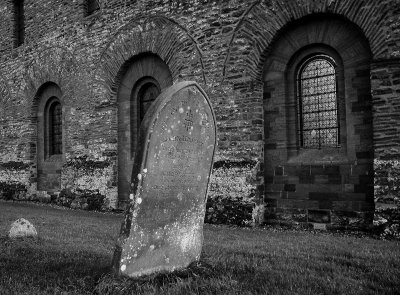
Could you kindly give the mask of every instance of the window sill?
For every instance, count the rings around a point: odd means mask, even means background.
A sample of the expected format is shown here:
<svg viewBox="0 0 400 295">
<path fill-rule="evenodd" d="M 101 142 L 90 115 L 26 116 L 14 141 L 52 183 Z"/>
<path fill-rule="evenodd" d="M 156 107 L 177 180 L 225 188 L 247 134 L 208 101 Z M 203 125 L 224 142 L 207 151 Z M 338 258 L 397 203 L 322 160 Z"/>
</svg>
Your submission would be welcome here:
<svg viewBox="0 0 400 295">
<path fill-rule="evenodd" d="M 63 156 L 62 154 L 59 154 L 55 155 L 51 155 L 51 156 L 46 158 L 45 162 L 62 162 Z"/>
<path fill-rule="evenodd" d="M 290 155 L 289 154 L 288 164 L 344 164 L 351 163 L 344 148 L 339 147 L 337 148 L 330 148 L 312 149 L 306 148 L 308 149 L 300 149 Z"/>
</svg>

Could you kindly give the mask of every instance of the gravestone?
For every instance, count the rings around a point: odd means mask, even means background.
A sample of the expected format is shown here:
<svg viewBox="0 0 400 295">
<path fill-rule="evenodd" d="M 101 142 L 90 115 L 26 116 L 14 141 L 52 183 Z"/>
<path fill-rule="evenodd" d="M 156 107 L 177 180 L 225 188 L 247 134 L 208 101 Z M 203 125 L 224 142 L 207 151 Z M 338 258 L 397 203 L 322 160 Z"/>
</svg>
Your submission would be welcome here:
<svg viewBox="0 0 400 295">
<path fill-rule="evenodd" d="M 135 277 L 165 271 L 167 272 L 187 267 L 190 263 L 199 259 L 203 241 L 203 228 L 208 186 L 216 144 L 216 133 L 215 118 L 209 99 L 196 82 L 180 82 L 168 88 L 159 95 L 146 114 L 141 126 L 139 148 L 132 171 L 132 193 L 114 255 L 113 265 L 116 272 L 121 275 Z"/>
<path fill-rule="evenodd" d="M 13 239 L 16 238 L 32 237 L 36 238 L 37 236 L 37 232 L 35 228 L 32 223 L 31 223 L 27 220 L 23 218 L 20 218 L 12 223 L 9 233 L 9 237 Z"/>
</svg>

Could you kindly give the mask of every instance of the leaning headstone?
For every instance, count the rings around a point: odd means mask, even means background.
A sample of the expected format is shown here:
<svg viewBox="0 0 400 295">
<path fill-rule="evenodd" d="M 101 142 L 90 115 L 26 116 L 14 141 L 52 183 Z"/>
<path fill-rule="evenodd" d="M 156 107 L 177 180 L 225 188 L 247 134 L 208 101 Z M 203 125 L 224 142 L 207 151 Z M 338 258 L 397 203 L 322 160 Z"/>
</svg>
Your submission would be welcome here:
<svg viewBox="0 0 400 295">
<path fill-rule="evenodd" d="M 190 263 L 199 259 L 203 241 L 203 227 L 208 186 L 216 144 L 216 133 L 215 118 L 210 102 L 205 93 L 196 82 L 180 82 L 163 91 L 146 114 L 141 127 L 139 149 L 135 159 L 132 174 L 132 187 L 131 200 L 127 210 L 115 251 L 113 264 L 116 272 L 121 275 L 135 277 L 161 272 L 168 272 L 187 267 Z"/>
<path fill-rule="evenodd" d="M 31 223 L 27 220 L 23 218 L 21 218 L 12 223 L 11 228 L 9 232 L 9 236 L 10 238 L 31 237 L 37 237 L 37 232 L 35 228 L 32 223 Z"/>
</svg>

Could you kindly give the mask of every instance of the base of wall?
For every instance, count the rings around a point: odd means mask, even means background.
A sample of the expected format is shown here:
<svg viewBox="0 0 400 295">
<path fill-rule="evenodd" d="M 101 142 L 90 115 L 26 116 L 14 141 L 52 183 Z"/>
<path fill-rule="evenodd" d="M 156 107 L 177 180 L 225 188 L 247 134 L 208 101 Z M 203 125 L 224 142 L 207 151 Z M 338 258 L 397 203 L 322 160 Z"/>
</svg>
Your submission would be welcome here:
<svg viewBox="0 0 400 295">
<path fill-rule="evenodd" d="M 269 208 L 267 207 L 265 211 L 265 224 L 288 226 L 312 229 L 329 230 L 349 229 L 360 230 L 365 230 L 371 228 L 373 224 L 374 215 L 374 211 L 365 211 L 361 212 L 349 211 L 321 210 L 299 209 Z"/>
</svg>

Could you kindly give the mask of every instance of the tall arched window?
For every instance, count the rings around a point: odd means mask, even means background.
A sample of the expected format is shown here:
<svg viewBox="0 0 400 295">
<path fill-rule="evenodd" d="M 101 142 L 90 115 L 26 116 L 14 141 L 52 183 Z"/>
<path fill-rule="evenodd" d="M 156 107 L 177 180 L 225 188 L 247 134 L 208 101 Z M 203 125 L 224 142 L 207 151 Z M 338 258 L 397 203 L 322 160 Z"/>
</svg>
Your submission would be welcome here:
<svg viewBox="0 0 400 295">
<path fill-rule="evenodd" d="M 53 155 L 62 154 L 62 108 L 60 102 L 54 96 L 49 103 L 48 110 L 47 120 L 48 124 L 48 141 L 47 139 L 48 145 L 48 155 L 51 156 Z"/>
<path fill-rule="evenodd" d="M 98 0 L 86 0 L 86 4 L 85 11 L 86 11 L 85 15 L 88 16 L 94 13 L 101 8 L 100 7 Z"/>
<path fill-rule="evenodd" d="M 14 32 L 14 47 L 18 47 L 24 43 L 24 32 L 25 28 L 24 19 L 24 0 L 14 0 L 13 2 Z"/>
<path fill-rule="evenodd" d="M 140 88 L 138 92 L 139 109 L 140 115 L 140 122 L 143 120 L 144 116 L 154 100 L 155 100 L 160 93 L 160 90 L 158 86 L 152 81 L 146 81 Z"/>
<path fill-rule="evenodd" d="M 339 119 L 337 89 L 337 78 L 335 61 L 327 55 L 314 55 L 306 59 L 300 66 L 297 73 L 298 97 L 299 138 L 300 146 L 304 148 L 338 147 L 340 143 L 339 128 Z"/>
<path fill-rule="evenodd" d="M 141 123 L 145 115 L 152 103 L 158 96 L 162 92 L 158 81 L 154 78 L 150 76 L 144 76 L 138 80 L 135 84 L 133 88 L 131 100 L 132 105 L 131 110 L 131 154 L 133 158 L 135 154 L 137 146 L 137 140 L 140 129 Z"/>
</svg>

